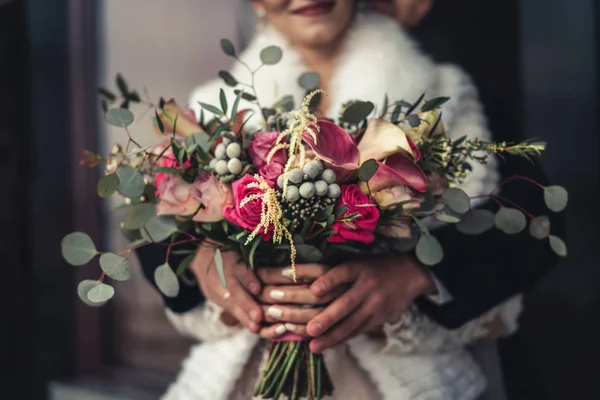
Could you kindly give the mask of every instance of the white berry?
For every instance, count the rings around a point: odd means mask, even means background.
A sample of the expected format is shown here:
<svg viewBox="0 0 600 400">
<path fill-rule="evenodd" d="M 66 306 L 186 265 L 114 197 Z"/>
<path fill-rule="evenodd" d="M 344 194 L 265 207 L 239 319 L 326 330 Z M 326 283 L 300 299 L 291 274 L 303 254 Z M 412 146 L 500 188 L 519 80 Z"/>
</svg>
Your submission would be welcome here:
<svg viewBox="0 0 600 400">
<path fill-rule="evenodd" d="M 231 158 L 227 163 L 227 167 L 230 173 L 236 175 L 242 172 L 242 165 L 241 161 L 237 158 Z"/>
<path fill-rule="evenodd" d="M 284 183 L 284 174 L 283 174 L 279 176 L 277 180 L 277 186 L 282 189 L 283 189 Z"/>
<path fill-rule="evenodd" d="M 288 174 L 288 177 L 289 181 L 295 184 L 298 184 L 302 182 L 304 174 L 303 173 L 299 168 L 294 168 L 296 169 L 292 169 Z"/>
<path fill-rule="evenodd" d="M 286 200 L 290 202 L 294 202 L 298 200 L 300 197 L 299 189 L 295 186 L 288 186 L 286 190 L 285 195 Z"/>
<path fill-rule="evenodd" d="M 215 157 L 218 159 L 224 159 L 226 155 L 226 148 L 224 144 L 222 142 L 215 147 Z"/>
<path fill-rule="evenodd" d="M 236 142 L 231 142 L 226 148 L 226 153 L 229 158 L 239 158 L 241 154 L 241 148 L 240 144 Z"/>
<path fill-rule="evenodd" d="M 228 138 L 227 137 L 223 137 L 222 140 L 222 142 L 224 146 L 228 146 L 231 142 L 232 141 Z"/>
<path fill-rule="evenodd" d="M 209 168 L 214 170 L 218 161 L 218 159 L 214 158 L 210 160 L 209 164 Z"/>
<path fill-rule="evenodd" d="M 328 194 L 327 192 L 328 197 L 334 199 L 338 198 L 341 194 L 341 189 L 339 185 L 334 183 L 328 186 Z"/>
<path fill-rule="evenodd" d="M 322 171 L 322 165 L 319 161 L 315 160 L 311 160 L 313 161 L 310 161 L 304 165 L 303 170 L 304 174 L 310 179 L 315 179 Z"/>
<path fill-rule="evenodd" d="M 334 184 L 337 178 L 335 171 L 334 171 L 330 169 L 325 169 L 321 175 L 321 177 L 322 179 L 329 184 Z"/>
<path fill-rule="evenodd" d="M 328 192 L 328 185 L 325 181 L 321 180 L 314 182 L 315 190 L 315 192 L 317 196 L 323 196 L 327 194 Z"/>
<path fill-rule="evenodd" d="M 216 163 L 215 168 L 215 172 L 219 175 L 223 176 L 228 174 L 229 172 L 226 160 L 220 160 Z"/>
<path fill-rule="evenodd" d="M 314 196 L 315 192 L 315 187 L 313 183 L 311 182 L 305 182 L 300 186 L 299 191 L 300 195 L 304 198 L 311 198 Z"/>
</svg>

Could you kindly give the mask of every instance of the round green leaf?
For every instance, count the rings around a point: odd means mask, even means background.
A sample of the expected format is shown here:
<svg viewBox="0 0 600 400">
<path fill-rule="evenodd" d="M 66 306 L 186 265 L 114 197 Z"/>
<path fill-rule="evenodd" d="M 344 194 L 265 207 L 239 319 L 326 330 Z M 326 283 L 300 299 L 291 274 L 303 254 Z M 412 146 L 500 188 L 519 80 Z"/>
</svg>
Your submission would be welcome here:
<svg viewBox="0 0 600 400">
<path fill-rule="evenodd" d="M 391 245 L 394 251 L 401 253 L 405 253 L 414 249 L 417 243 L 418 239 L 418 234 L 413 233 L 412 237 L 407 239 L 403 238 L 395 238 L 391 239 Z"/>
<path fill-rule="evenodd" d="M 544 188 L 544 199 L 546 204 L 549 209 L 555 212 L 559 212 L 563 210 L 566 206 L 568 202 L 568 192 L 563 187 L 559 186 L 550 186 Z"/>
<path fill-rule="evenodd" d="M 360 166 L 358 176 L 359 180 L 366 182 L 370 180 L 375 174 L 378 170 L 379 166 L 378 162 L 374 159 L 369 159 Z"/>
<path fill-rule="evenodd" d="M 438 240 L 434 237 L 429 235 L 422 235 L 418 241 L 415 249 L 417 258 L 421 261 L 424 265 L 431 266 L 438 264 L 443 258 L 443 250 L 441 245 Z"/>
<path fill-rule="evenodd" d="M 131 277 L 130 268 L 127 259 L 123 257 L 116 254 L 110 253 L 105 253 L 100 256 L 99 262 L 102 269 L 111 279 L 118 281 L 128 281 Z"/>
<path fill-rule="evenodd" d="M 532 236 L 537 239 L 542 239 L 546 238 L 549 234 L 550 226 L 550 222 L 548 216 L 540 216 L 530 221 L 529 231 Z"/>
<path fill-rule="evenodd" d="M 88 291 L 87 295 L 87 299 L 92 303 L 104 303 L 111 299 L 114 295 L 115 291 L 113 287 L 107 284 L 101 283 L 97 283 L 92 289 Z"/>
<path fill-rule="evenodd" d="M 441 198 L 444 203 L 453 211 L 457 213 L 462 214 L 467 213 L 470 209 L 470 200 L 468 195 L 462 190 L 458 188 L 448 188 L 443 194 Z"/>
<path fill-rule="evenodd" d="M 563 240 L 556 236 L 550 234 L 549 238 L 549 242 L 552 249 L 555 253 L 561 257 L 565 257 L 567 254 L 567 249 L 566 245 Z"/>
<path fill-rule="evenodd" d="M 69 234 L 62 239 L 61 245 L 63 258 L 70 264 L 76 266 L 85 265 L 95 257 L 97 253 L 97 250 L 90 236 L 82 232 L 74 232 Z"/>
<path fill-rule="evenodd" d="M 464 215 L 457 225 L 457 230 L 465 234 L 474 235 L 478 235 L 483 233 L 490 229 L 494 226 L 495 215 L 491 211 L 484 209 L 474 209 Z"/>
<path fill-rule="evenodd" d="M 108 110 L 105 115 L 105 118 L 108 123 L 114 126 L 125 128 L 132 124 L 134 120 L 134 116 L 132 112 L 127 109 L 123 108 L 114 108 Z"/>
<path fill-rule="evenodd" d="M 178 230 L 175 218 L 172 216 L 153 216 L 146 224 L 144 229 L 141 230 L 142 236 L 148 240 L 156 242 L 160 242 L 170 237 L 174 233 Z"/>
<path fill-rule="evenodd" d="M 102 198 L 107 198 L 111 196 L 118 189 L 119 183 L 119 177 L 114 173 L 110 173 L 112 174 L 105 175 L 100 179 L 97 185 L 97 194 Z"/>
<path fill-rule="evenodd" d="M 456 223 L 460 222 L 461 219 L 455 216 L 447 214 L 442 214 L 436 214 L 436 219 L 438 219 L 440 221 L 450 223 Z"/>
<path fill-rule="evenodd" d="M 118 169 L 116 173 L 118 177 L 119 181 L 118 191 L 124 196 L 130 198 L 138 198 L 143 194 L 145 186 L 144 180 L 142 174 L 136 169 L 129 167 L 124 166 Z"/>
<path fill-rule="evenodd" d="M 227 39 L 221 39 L 220 43 L 222 51 L 227 55 L 233 57 L 236 55 L 234 46 L 232 42 Z"/>
<path fill-rule="evenodd" d="M 238 83 L 238 81 L 227 71 L 221 70 L 218 74 L 221 79 L 229 86 L 235 87 Z"/>
<path fill-rule="evenodd" d="M 356 124 L 360 123 L 363 119 L 367 118 L 374 108 L 374 104 L 371 102 L 356 101 L 349 105 L 344 111 L 341 119 L 346 122 L 352 124 Z"/>
<path fill-rule="evenodd" d="M 278 63 L 281 59 L 283 54 L 281 49 L 277 46 L 268 46 L 261 51 L 260 56 L 261 61 L 266 65 L 274 65 Z"/>
<path fill-rule="evenodd" d="M 179 292 L 179 283 L 178 279 L 176 275 L 172 270 L 168 263 L 166 263 L 156 268 L 154 275 L 155 282 L 159 289 L 165 296 L 173 298 L 177 296 Z"/>
<path fill-rule="evenodd" d="M 310 72 L 304 72 L 298 79 L 298 83 L 300 87 L 306 90 L 314 90 L 319 86 L 320 82 L 320 76 L 318 73 Z"/>
<path fill-rule="evenodd" d="M 200 148 L 205 152 L 208 152 L 211 148 L 211 144 L 209 140 L 210 137 L 204 133 L 194 133 L 186 137 L 185 142 L 187 148 L 191 146 L 196 145 Z"/>
<path fill-rule="evenodd" d="M 494 221 L 497 228 L 501 230 L 507 234 L 515 234 L 519 233 L 525 229 L 527 222 L 525 215 L 520 211 L 516 209 L 507 207 L 501 207 L 499 211 L 496 213 Z"/>
<path fill-rule="evenodd" d="M 323 255 L 319 249 L 313 246 L 305 244 L 297 244 L 296 249 L 297 255 L 300 261 L 306 263 L 316 263 L 322 260 Z"/>
<path fill-rule="evenodd" d="M 93 307 L 98 307 L 103 305 L 107 302 L 94 303 L 87 298 L 88 294 L 93 288 L 100 283 L 96 280 L 83 280 L 78 284 L 77 291 L 79 298 L 87 305 Z"/>
<path fill-rule="evenodd" d="M 151 204 L 147 203 L 142 203 L 137 205 L 133 206 L 131 210 L 126 217 L 124 223 L 124 228 L 128 230 L 137 230 L 142 228 L 155 214 L 155 206 Z"/>
</svg>

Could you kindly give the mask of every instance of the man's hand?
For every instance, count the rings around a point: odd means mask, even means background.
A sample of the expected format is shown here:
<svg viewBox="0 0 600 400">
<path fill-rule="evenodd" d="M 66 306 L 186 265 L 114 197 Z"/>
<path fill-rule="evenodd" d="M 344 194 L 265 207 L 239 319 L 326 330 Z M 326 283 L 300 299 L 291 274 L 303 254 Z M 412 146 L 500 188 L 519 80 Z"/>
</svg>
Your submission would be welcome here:
<svg viewBox="0 0 600 400">
<path fill-rule="evenodd" d="M 220 282 L 214 262 L 215 247 L 210 245 L 202 245 L 198 250 L 190 268 L 194 273 L 206 298 L 224 309 L 226 313 L 220 319 L 229 326 L 239 322 L 255 334 L 261 329 L 259 324 L 263 319 L 262 309 L 253 297 L 261 293 L 261 283 L 251 269 L 240 259 L 239 255 L 233 252 L 222 252 L 223 268 L 227 288 L 223 288 Z"/>
<path fill-rule="evenodd" d="M 345 285 L 352 285 L 349 289 L 330 304 L 325 310 L 310 321 L 307 326 L 307 333 L 315 338 L 310 343 L 311 351 L 319 353 L 359 334 L 369 331 L 386 323 L 398 320 L 418 295 L 435 292 L 435 286 L 428 274 L 409 257 L 399 257 L 378 260 L 350 262 L 333 268 L 313 283 L 310 288 L 314 295 L 320 298 L 328 297 L 336 290 Z"/>
</svg>

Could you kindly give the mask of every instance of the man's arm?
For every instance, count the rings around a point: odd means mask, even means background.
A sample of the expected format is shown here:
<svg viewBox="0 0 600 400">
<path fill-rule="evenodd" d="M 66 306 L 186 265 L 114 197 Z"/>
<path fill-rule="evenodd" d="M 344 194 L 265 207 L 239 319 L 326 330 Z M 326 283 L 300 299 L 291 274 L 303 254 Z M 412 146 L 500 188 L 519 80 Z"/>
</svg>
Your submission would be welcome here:
<svg viewBox="0 0 600 400">
<path fill-rule="evenodd" d="M 511 297 L 532 287 L 560 262 L 560 258 L 551 249 L 547 239 L 537 240 L 530 235 L 527 229 L 516 235 L 508 235 L 495 228 L 481 235 L 471 236 L 460 233 L 455 226 L 445 226 L 434 233 L 443 246 L 445 255 L 441 263 L 430 269 L 452 296 L 452 300 L 440 305 L 424 298 L 418 300 L 419 308 L 443 326 L 453 329 L 460 326 Z M 534 216 L 547 215 L 550 220 L 550 233 L 564 239 L 566 230 L 566 222 L 563 214 L 552 213 L 545 205 L 542 189 L 532 183 L 521 180 L 515 180 L 502 187 L 499 196 L 510 200 Z M 548 181 L 539 165 L 533 164 L 522 158 L 511 157 L 503 164 L 504 170 L 502 174 L 503 179 L 519 174 L 535 181 L 547 187 Z M 495 212 L 499 207 L 495 201 L 489 201 L 479 207 Z"/>
</svg>

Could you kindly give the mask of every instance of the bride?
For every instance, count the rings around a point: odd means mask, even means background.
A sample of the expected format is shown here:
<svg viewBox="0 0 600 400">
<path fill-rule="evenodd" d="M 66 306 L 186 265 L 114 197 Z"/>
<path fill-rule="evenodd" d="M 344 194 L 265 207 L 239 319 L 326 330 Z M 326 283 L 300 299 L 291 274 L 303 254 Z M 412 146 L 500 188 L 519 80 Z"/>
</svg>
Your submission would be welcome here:
<svg viewBox="0 0 600 400">
<path fill-rule="evenodd" d="M 490 290 L 497 281 L 480 275 L 475 266 L 486 261 L 470 257 L 466 252 L 445 262 L 451 264 L 428 272 L 409 256 L 386 260 L 383 266 L 366 260 L 329 269 L 316 265 L 299 265 L 297 271 L 315 282 L 311 287 L 292 285 L 280 272 L 259 271 L 260 280 L 234 256 L 224 257 L 228 288 L 221 288 L 214 268 L 210 268 L 213 257 L 209 248 L 200 248 L 191 267 L 206 299 L 203 304 L 196 294 L 197 287 L 183 288 L 181 303 L 170 299 L 167 316 L 181 332 L 203 342 L 193 347 L 178 378 L 162 399 L 169 400 L 201 400 L 250 399 L 264 355 L 264 339 L 273 339 L 289 331 L 312 337 L 311 350 L 324 353 L 335 387 L 334 399 L 373 400 L 377 399 L 418 400 L 478 399 L 485 390 L 486 380 L 481 368 L 464 346 L 482 339 L 513 333 L 521 307 L 520 296 L 510 298 L 528 287 L 532 282 L 515 280 Z M 283 49 L 283 58 L 277 65 L 265 67 L 253 75 L 256 92 L 263 106 L 271 106 L 284 95 L 292 94 L 298 106 L 306 92 L 297 85 L 297 78 L 306 71 L 317 72 L 321 78 L 319 87 L 326 91 L 316 111 L 322 117 L 336 118 L 345 101 L 356 99 L 373 102 L 381 108 L 383 99 L 414 101 L 424 92 L 428 97 L 447 96 L 451 98 L 443 107 L 443 122 L 450 135 L 491 139 L 475 89 L 468 76 L 456 66 L 434 64 L 391 18 L 362 11 L 357 0 L 253 0 L 253 6 L 259 17 L 257 33 L 229 71 L 240 82 L 250 82 L 252 77 L 244 65 L 257 68 L 262 48 L 275 44 Z M 471 196 L 491 193 L 497 186 L 499 178 L 496 161 L 484 165 L 474 164 L 472 172 L 461 187 Z M 308 309 L 301 305 L 326 303 L 315 286 L 336 279 L 341 282 L 338 295 L 355 304 L 342 311 L 331 305 Z M 191 94 L 190 105 L 199 116 L 199 102 L 218 104 L 223 81 L 215 80 L 199 87 Z M 467 236 L 445 235 L 444 247 L 461 245 L 466 250 Z M 498 244 L 488 237 L 485 248 L 491 252 Z M 250 123 L 258 126 L 261 122 L 257 112 Z M 246 102 L 240 108 L 257 109 L 253 103 Z M 378 287 L 376 297 L 365 285 Z M 225 92 L 234 101 L 233 88 Z M 145 269 L 151 264 L 141 255 Z M 553 263 L 537 269 L 552 267 Z"/>
</svg>

